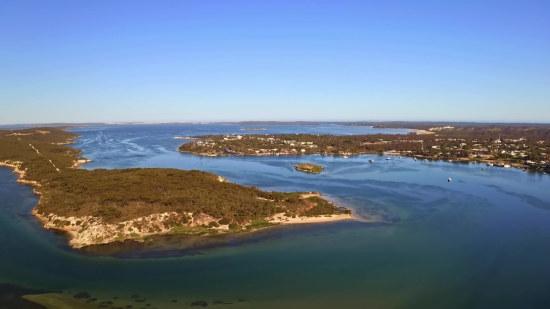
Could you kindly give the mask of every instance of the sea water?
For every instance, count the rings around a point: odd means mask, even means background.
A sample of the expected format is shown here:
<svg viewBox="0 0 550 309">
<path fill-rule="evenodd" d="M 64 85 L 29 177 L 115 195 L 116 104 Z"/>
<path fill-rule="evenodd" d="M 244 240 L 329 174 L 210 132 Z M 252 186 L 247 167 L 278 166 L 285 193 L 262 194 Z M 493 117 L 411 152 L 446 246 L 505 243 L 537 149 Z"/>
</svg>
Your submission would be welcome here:
<svg viewBox="0 0 550 309">
<path fill-rule="evenodd" d="M 195 301 L 204 301 L 217 308 L 550 308 L 550 176 L 518 169 L 490 168 L 474 163 L 427 162 L 395 157 L 391 161 L 376 155 L 351 156 L 347 159 L 328 156 L 227 157 L 215 158 L 178 153 L 177 148 L 185 140 L 176 140 L 174 136 L 208 134 L 328 133 L 337 134 L 401 133 L 409 131 L 337 126 L 262 126 L 266 131 L 241 131 L 253 125 L 118 125 L 77 128 L 70 131 L 83 135 L 73 147 L 84 150 L 83 157 L 94 160 L 80 168 L 164 167 L 203 170 L 227 177 L 228 181 L 267 190 L 288 191 L 318 191 L 337 203 L 351 208 L 358 220 L 318 224 L 282 226 L 242 235 L 218 235 L 210 237 L 166 236 L 144 243 L 128 242 L 76 250 L 69 248 L 64 235 L 41 229 L 40 225 L 29 213 L 38 201 L 31 187 L 16 183 L 17 176 L 8 168 L 0 168 L 0 281 L 73 293 L 85 291 L 102 300 L 118 298 L 137 308 L 149 302 L 152 308 L 185 308 Z M 301 162 L 312 162 L 326 167 L 322 174 L 313 175 L 296 172 L 292 166 Z M 137 294 L 146 299 L 146 303 L 137 303 L 130 297 Z M 379 218 L 379 223 L 368 222 L 371 217 Z"/>
</svg>

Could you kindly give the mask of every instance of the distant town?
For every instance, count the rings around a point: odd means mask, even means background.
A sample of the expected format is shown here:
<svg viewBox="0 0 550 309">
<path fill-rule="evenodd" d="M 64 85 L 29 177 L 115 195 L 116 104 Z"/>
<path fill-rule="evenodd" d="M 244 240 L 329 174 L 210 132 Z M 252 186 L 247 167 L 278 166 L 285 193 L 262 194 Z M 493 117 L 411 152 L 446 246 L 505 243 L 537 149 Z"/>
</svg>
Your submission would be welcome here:
<svg viewBox="0 0 550 309">
<path fill-rule="evenodd" d="M 430 128 L 421 132 L 432 134 L 419 134 L 415 132 L 403 134 L 348 135 L 342 136 L 310 134 L 286 134 L 214 135 L 181 137 L 194 140 L 180 146 L 179 151 L 208 156 L 244 156 L 277 155 L 299 155 L 318 154 L 344 157 L 363 154 L 391 154 L 431 160 L 466 161 L 482 161 L 497 166 L 508 167 L 512 166 L 550 171 L 550 140 L 547 136 L 549 129 L 533 128 L 495 128 L 469 129 L 446 126 Z"/>
</svg>

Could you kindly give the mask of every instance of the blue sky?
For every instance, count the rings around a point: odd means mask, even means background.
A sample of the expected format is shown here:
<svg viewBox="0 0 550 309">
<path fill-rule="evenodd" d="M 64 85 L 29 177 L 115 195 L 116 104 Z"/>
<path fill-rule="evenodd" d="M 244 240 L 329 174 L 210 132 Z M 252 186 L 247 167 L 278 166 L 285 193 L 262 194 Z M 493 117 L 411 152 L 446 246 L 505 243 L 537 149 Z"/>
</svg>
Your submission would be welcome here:
<svg viewBox="0 0 550 309">
<path fill-rule="evenodd" d="M 442 1 L 230 1 L 40 1 L 9 0 L 0 2 L 0 124 L 64 122 L 290 120 L 392 120 L 550 122 L 550 1 L 484 1 L 480 0 Z"/>
</svg>

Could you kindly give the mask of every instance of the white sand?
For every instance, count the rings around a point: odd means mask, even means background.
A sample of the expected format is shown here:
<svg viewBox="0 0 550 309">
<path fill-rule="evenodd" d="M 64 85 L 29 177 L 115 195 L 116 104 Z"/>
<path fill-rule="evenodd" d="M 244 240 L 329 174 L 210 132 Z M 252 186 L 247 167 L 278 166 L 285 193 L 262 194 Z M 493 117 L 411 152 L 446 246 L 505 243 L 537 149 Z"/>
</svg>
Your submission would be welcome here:
<svg viewBox="0 0 550 309">
<path fill-rule="evenodd" d="M 350 214 L 341 214 L 328 216 L 308 217 L 302 216 L 304 217 L 298 217 L 294 218 L 285 216 L 283 212 L 274 216 L 269 222 L 273 223 L 286 224 L 293 224 L 316 223 L 329 222 L 343 220 L 356 219 Z"/>
<path fill-rule="evenodd" d="M 420 134 L 434 134 L 436 133 L 431 131 L 425 130 L 414 130 L 415 133 Z"/>
</svg>

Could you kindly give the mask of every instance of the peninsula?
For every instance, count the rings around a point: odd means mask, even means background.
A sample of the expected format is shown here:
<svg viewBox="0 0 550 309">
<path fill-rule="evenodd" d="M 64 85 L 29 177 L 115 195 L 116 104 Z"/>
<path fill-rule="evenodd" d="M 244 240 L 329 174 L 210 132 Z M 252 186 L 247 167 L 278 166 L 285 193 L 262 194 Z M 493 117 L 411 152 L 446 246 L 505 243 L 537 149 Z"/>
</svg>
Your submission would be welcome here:
<svg viewBox="0 0 550 309">
<path fill-rule="evenodd" d="M 244 232 L 278 224 L 317 222 L 352 218 L 350 210 L 336 206 L 321 197 L 320 193 L 304 192 L 270 192 L 227 182 L 220 176 L 197 170 L 188 171 L 165 168 L 138 168 L 107 170 L 103 169 L 85 170 L 75 168 L 89 160 L 78 157 L 81 151 L 64 145 L 72 142 L 78 135 L 56 128 L 41 128 L 20 130 L 0 130 L 0 165 L 11 167 L 19 176 L 19 182 L 32 185 L 36 194 L 41 198 L 32 213 L 46 228 L 65 231 L 71 235 L 70 245 L 76 248 L 130 239 L 138 240 L 148 236 L 164 234 L 186 234 L 199 235 L 217 233 L 233 233 Z"/>
</svg>

